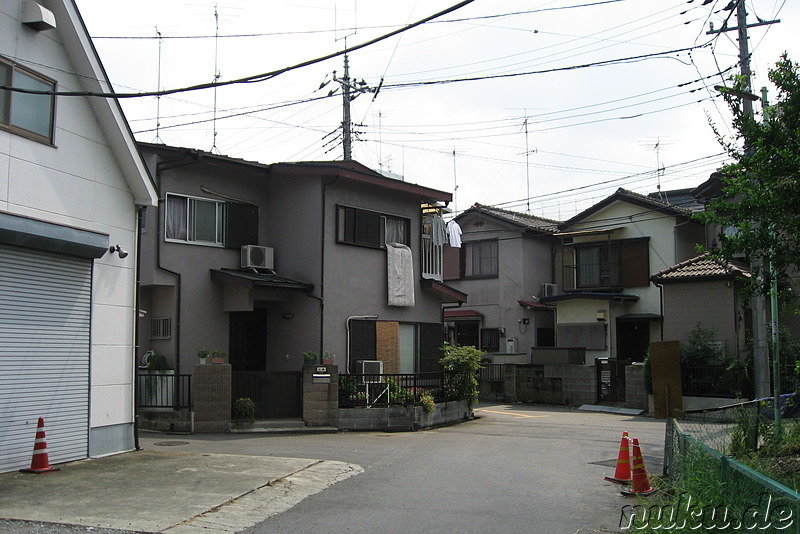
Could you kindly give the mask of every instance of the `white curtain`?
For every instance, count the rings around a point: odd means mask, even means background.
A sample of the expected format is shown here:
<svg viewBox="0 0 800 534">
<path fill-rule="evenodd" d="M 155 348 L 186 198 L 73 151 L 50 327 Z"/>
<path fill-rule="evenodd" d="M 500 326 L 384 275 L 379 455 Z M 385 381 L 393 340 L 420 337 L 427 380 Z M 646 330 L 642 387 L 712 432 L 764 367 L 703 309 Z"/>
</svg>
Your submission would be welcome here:
<svg viewBox="0 0 800 534">
<path fill-rule="evenodd" d="M 187 240 L 187 198 L 172 196 L 167 196 L 166 211 L 166 238 L 171 239 Z"/>
<path fill-rule="evenodd" d="M 385 244 L 394 243 L 406 244 L 406 221 L 399 219 L 387 218 L 385 220 Z"/>
</svg>

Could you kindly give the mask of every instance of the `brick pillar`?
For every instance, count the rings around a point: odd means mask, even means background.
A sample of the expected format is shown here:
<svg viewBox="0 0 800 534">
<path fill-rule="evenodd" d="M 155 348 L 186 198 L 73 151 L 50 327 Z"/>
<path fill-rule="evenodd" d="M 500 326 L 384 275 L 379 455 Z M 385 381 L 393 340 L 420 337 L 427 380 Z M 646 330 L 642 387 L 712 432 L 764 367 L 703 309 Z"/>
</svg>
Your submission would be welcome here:
<svg viewBox="0 0 800 534">
<path fill-rule="evenodd" d="M 194 432 L 226 432 L 231 419 L 231 364 L 213 364 L 211 365 L 195 365 L 193 370 L 192 383 L 192 392 L 194 412 Z"/>
<path fill-rule="evenodd" d="M 325 426 L 338 427 L 338 389 L 339 384 L 338 373 L 338 367 L 334 365 L 305 365 L 303 369 L 303 419 L 307 426 Z"/>
</svg>

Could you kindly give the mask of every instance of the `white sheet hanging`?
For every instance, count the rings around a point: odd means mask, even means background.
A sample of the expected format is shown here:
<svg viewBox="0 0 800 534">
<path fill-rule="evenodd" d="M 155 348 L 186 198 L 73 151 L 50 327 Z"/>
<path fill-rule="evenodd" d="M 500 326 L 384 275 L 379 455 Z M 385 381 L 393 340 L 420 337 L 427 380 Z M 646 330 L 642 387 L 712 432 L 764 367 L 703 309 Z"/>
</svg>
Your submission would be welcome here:
<svg viewBox="0 0 800 534">
<path fill-rule="evenodd" d="M 388 305 L 393 306 L 415 306 L 414 281 L 414 275 L 413 258 L 411 250 L 408 246 L 398 243 L 387 243 L 387 270 L 388 292 Z"/>
</svg>

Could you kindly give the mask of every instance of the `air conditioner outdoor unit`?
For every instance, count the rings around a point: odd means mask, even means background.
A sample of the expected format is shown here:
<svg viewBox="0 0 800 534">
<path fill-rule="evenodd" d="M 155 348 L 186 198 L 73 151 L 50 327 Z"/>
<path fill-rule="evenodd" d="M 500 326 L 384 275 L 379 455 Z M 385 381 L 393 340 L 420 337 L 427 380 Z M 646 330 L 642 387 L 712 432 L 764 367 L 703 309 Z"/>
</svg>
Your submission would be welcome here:
<svg viewBox="0 0 800 534">
<path fill-rule="evenodd" d="M 378 383 L 382 382 L 383 366 L 383 361 L 373 360 L 358 360 L 358 368 L 359 374 L 363 375 L 363 383 Z"/>
<path fill-rule="evenodd" d="M 558 294 L 558 285 L 550 283 L 543 283 L 541 287 L 541 292 L 540 297 L 543 298 L 550 297 L 554 296 Z"/>
<path fill-rule="evenodd" d="M 270 247 L 251 245 L 245 245 L 241 247 L 241 269 L 257 268 L 266 269 L 274 269 L 274 249 Z"/>
</svg>

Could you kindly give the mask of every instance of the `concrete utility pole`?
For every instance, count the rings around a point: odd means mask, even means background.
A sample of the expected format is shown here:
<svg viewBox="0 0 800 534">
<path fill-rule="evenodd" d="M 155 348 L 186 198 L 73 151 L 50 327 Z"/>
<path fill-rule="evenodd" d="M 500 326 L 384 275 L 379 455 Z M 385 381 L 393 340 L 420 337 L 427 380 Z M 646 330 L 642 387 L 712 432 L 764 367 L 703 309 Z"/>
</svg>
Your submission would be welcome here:
<svg viewBox="0 0 800 534">
<path fill-rule="evenodd" d="M 767 324 L 765 300 L 764 295 L 757 295 L 751 300 L 752 316 L 754 369 L 755 381 L 755 394 L 757 398 L 764 398 L 770 396 L 770 377 L 769 354 L 766 331 Z M 738 32 L 740 73 L 744 79 L 744 92 L 745 96 L 742 100 L 742 111 L 745 117 L 753 119 L 753 100 L 758 98 L 748 98 L 751 94 L 751 80 L 750 57 L 748 38 L 748 28 L 777 23 L 781 20 L 762 21 L 748 26 L 745 0 L 737 0 L 737 26 L 728 28 L 727 23 L 721 28 L 717 30 L 712 29 L 706 34 L 715 34 L 734 30 Z M 749 141 L 745 139 L 745 151 Z M 773 322 L 777 319 L 773 316 Z"/>
<path fill-rule="evenodd" d="M 339 79 L 334 71 L 333 80 L 342 86 L 343 106 L 342 135 L 343 149 L 343 158 L 346 162 L 352 160 L 352 125 L 350 103 L 361 94 L 370 92 L 374 93 L 373 100 L 376 98 L 383 82 L 383 77 L 376 88 L 369 87 L 363 79 L 356 82 L 351 80 L 349 74 L 349 58 L 347 54 L 344 55 L 344 75 Z"/>
</svg>

